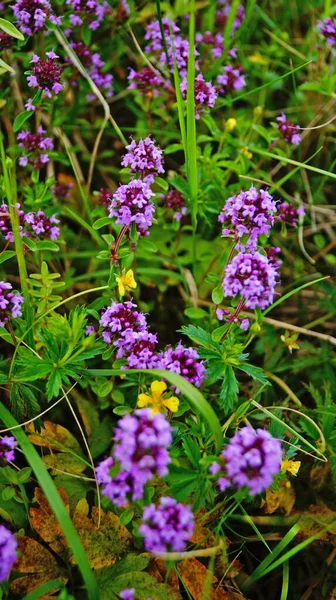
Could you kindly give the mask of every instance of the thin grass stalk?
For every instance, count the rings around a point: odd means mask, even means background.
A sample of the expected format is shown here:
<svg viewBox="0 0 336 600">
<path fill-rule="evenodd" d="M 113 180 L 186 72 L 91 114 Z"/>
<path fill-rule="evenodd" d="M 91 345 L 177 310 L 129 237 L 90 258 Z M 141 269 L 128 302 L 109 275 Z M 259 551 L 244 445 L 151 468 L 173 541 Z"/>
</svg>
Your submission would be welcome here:
<svg viewBox="0 0 336 600">
<path fill-rule="evenodd" d="M 11 184 L 6 158 L 4 146 L 4 138 L 2 132 L 0 132 L 0 151 L 4 182 L 5 189 L 8 201 L 9 212 L 12 226 L 17 260 L 19 272 L 21 288 L 24 299 L 24 304 L 23 309 L 27 324 L 30 329 L 27 337 L 29 345 L 33 348 L 35 348 L 34 336 L 32 327 L 33 323 L 33 312 L 30 299 L 28 283 L 28 276 L 23 245 L 20 233 L 20 224 L 15 206 L 16 202 L 16 187 Z"/>
<path fill-rule="evenodd" d="M 195 0 L 191 0 L 190 6 L 189 25 L 189 50 L 188 61 L 187 84 L 187 143 L 188 165 L 188 180 L 191 203 L 191 207 L 193 248 L 193 266 L 195 270 L 196 258 L 196 241 L 197 219 L 198 208 L 197 205 L 198 185 L 197 178 L 197 157 L 196 134 L 195 107 L 195 95 L 194 91 L 195 79 L 195 58 L 194 54 L 195 42 Z"/>
<path fill-rule="evenodd" d="M 282 587 L 280 600 L 287 600 L 288 596 L 289 584 L 289 561 L 285 561 L 283 564 L 283 574 Z"/>
</svg>

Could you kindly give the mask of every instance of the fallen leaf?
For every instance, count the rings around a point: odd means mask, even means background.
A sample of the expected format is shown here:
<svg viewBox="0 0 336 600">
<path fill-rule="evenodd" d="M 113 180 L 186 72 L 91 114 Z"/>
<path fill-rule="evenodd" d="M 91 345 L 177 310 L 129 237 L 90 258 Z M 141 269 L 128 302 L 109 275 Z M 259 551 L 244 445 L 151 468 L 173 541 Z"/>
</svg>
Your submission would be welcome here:
<svg viewBox="0 0 336 600">
<path fill-rule="evenodd" d="M 43 461 L 47 466 L 55 470 L 56 475 L 58 470 L 78 474 L 82 472 L 86 469 L 86 463 L 80 459 L 85 457 L 78 441 L 65 427 L 50 421 L 44 421 L 44 426 L 38 435 L 36 433 L 32 423 L 27 426 L 28 431 L 34 432 L 28 435 L 30 441 L 35 445 L 48 448 L 51 453 L 43 457 Z"/>
<path fill-rule="evenodd" d="M 265 513 L 270 514 L 274 513 L 279 508 L 285 515 L 290 515 L 294 506 L 296 498 L 294 490 L 289 481 L 282 480 L 284 481 L 279 481 L 279 490 L 272 490 L 268 489 L 266 492 L 266 498 L 263 504 Z"/>
<path fill-rule="evenodd" d="M 65 568 L 59 564 L 53 555 L 48 550 L 35 540 L 26 536 L 18 536 L 17 538 L 19 545 L 19 556 L 14 566 L 14 571 L 25 575 L 12 581 L 10 587 L 11 591 L 21 597 L 25 596 L 48 581 L 57 579 L 65 583 L 68 581 L 68 575 Z M 39 596 L 40 600 L 48 600 L 56 597 L 53 595 L 57 590 L 56 588 L 51 596 L 50 593 Z"/>
<path fill-rule="evenodd" d="M 202 563 L 194 558 L 189 558 L 182 561 L 177 567 L 184 584 L 191 596 L 196 600 L 202 600 L 204 597 L 204 587 L 209 584 L 209 579 L 211 582 L 210 589 L 207 596 L 210 600 L 245 600 L 241 595 L 234 592 L 229 592 L 218 586 L 214 586 L 219 581 Z"/>
<path fill-rule="evenodd" d="M 40 488 L 35 488 L 35 498 L 39 506 L 38 508 L 34 507 L 30 508 L 31 523 L 36 532 L 41 538 L 45 542 L 60 556 L 67 562 L 70 556 L 70 552 L 67 546 L 67 543 L 62 530 L 45 496 Z M 69 507 L 66 492 L 61 488 L 57 488 L 67 512 L 69 512 Z"/>
<path fill-rule="evenodd" d="M 306 539 L 321 532 L 324 528 L 328 527 L 328 530 L 325 531 L 312 543 L 319 544 L 327 543 L 336 546 L 336 512 L 332 511 L 325 507 L 317 505 L 311 505 L 308 511 L 302 513 L 298 521 L 301 527 L 301 529 L 296 536 L 298 540 Z"/>
</svg>

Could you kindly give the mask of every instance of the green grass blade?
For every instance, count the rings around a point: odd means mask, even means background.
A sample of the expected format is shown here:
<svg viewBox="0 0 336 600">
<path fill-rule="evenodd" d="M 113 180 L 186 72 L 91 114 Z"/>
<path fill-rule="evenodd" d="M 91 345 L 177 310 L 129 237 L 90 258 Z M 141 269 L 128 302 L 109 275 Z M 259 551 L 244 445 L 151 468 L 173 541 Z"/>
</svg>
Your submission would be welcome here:
<svg viewBox="0 0 336 600">
<path fill-rule="evenodd" d="M 234 20 L 236 16 L 238 9 L 241 0 L 233 0 L 231 3 L 230 9 L 227 20 L 225 26 L 223 37 L 225 49 L 227 52 L 230 47 L 232 38 L 231 34 Z"/>
<path fill-rule="evenodd" d="M 196 239 L 197 219 L 198 205 L 197 207 L 198 194 L 197 157 L 196 134 L 195 105 L 195 95 L 194 91 L 195 81 L 195 58 L 194 54 L 195 42 L 195 0 L 192 0 L 190 4 L 189 25 L 189 50 L 188 61 L 187 84 L 187 143 L 188 165 L 188 180 L 191 202 L 191 210 L 193 237 L 193 265 L 195 265 L 196 259 Z"/>
<path fill-rule="evenodd" d="M 75 558 L 85 584 L 89 600 L 98 600 L 98 591 L 96 581 L 86 554 L 84 550 L 77 532 L 70 518 L 54 483 L 39 455 L 34 447 L 30 442 L 22 429 L 15 429 L 13 432 L 24 454 L 27 461 L 33 470 L 38 482 L 48 501 L 61 527 Z M 0 402 L 0 418 L 8 428 L 18 426 L 17 422 L 4 405 Z"/>
<path fill-rule="evenodd" d="M 183 98 L 181 93 L 180 86 L 180 79 L 176 61 L 175 52 L 174 40 L 171 34 L 171 41 L 173 50 L 174 60 L 174 83 L 177 103 L 179 123 L 184 154 L 187 173 L 188 171 L 188 160 L 187 139 L 185 119 L 184 114 L 185 106 Z"/>
<path fill-rule="evenodd" d="M 287 600 L 288 596 L 289 582 L 289 561 L 285 561 L 283 564 L 283 574 L 282 587 L 280 600 Z"/>
<path fill-rule="evenodd" d="M 214 437 L 217 451 L 219 452 L 222 448 L 223 442 L 223 438 L 220 423 L 214 411 L 210 405 L 205 399 L 201 392 L 181 376 L 175 373 L 162 369 L 152 369 L 148 370 L 142 369 L 130 369 L 126 370 L 116 369 L 88 369 L 87 373 L 92 376 L 97 377 L 109 377 L 117 375 L 121 375 L 125 376 L 129 373 L 143 373 L 165 379 L 182 391 L 188 400 L 192 408 L 203 416 L 211 427 Z"/>
<path fill-rule="evenodd" d="M 52 580 L 42 585 L 38 588 L 22 598 L 22 600 L 37 600 L 49 592 L 54 591 L 58 589 L 62 589 L 61 590 L 65 589 L 64 583 L 59 580 Z"/>
<path fill-rule="evenodd" d="M 310 165 L 305 162 L 304 163 L 282 156 L 261 149 L 254 146 L 250 147 L 251 152 L 259 155 L 278 160 L 279 162 L 283 162 L 289 164 L 320 174 L 326 177 L 330 177 L 331 178 L 336 179 L 336 174 Z"/>
<path fill-rule="evenodd" d="M 291 291 L 284 295 L 275 302 L 273 304 L 263 311 L 262 315 L 263 317 L 267 315 L 271 310 L 293 295 L 308 287 L 324 280 L 329 279 L 329 276 L 325 276 L 323 277 L 322 277 L 306 283 Z"/>
<path fill-rule="evenodd" d="M 159 23 L 162 42 L 166 58 L 167 64 L 168 66 L 169 64 L 169 58 L 167 45 L 163 26 L 161 8 L 161 0 L 156 0 L 156 6 L 158 19 Z"/>
</svg>

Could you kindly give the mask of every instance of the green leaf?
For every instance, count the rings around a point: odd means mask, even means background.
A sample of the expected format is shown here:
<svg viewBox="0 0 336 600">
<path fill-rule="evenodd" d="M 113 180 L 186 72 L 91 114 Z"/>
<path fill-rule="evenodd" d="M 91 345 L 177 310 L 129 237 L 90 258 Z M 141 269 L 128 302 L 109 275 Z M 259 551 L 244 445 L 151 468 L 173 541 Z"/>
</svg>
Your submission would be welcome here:
<svg viewBox="0 0 336 600">
<path fill-rule="evenodd" d="M 108 217 L 101 217 L 94 222 L 92 226 L 94 230 L 98 230 L 108 225 L 111 226 L 112 222 L 112 220 Z"/>
<path fill-rule="evenodd" d="M 23 41 L 24 37 L 22 33 L 10 22 L 2 18 L 0 18 L 0 29 L 2 30 L 10 36 L 20 40 Z"/>
<path fill-rule="evenodd" d="M 123 511 L 119 517 L 119 521 L 121 525 L 125 525 L 129 524 L 132 520 L 135 514 L 133 509 L 125 509 L 127 510 Z"/>
<path fill-rule="evenodd" d="M 156 177 L 155 180 L 155 185 L 156 185 L 166 192 L 168 191 L 169 187 L 168 183 L 163 179 L 160 177 Z"/>
<path fill-rule="evenodd" d="M 212 292 L 212 301 L 217 305 L 221 303 L 223 299 L 224 295 L 224 290 L 222 286 L 223 285 L 218 285 Z"/>
<path fill-rule="evenodd" d="M 270 383 L 266 375 L 262 369 L 248 363 L 238 363 L 240 364 L 236 366 L 239 370 L 243 371 L 249 375 L 255 380 L 259 381 L 261 383 L 266 385 L 270 385 Z"/>
<path fill-rule="evenodd" d="M 211 336 L 213 341 L 218 342 L 222 339 L 223 336 L 229 328 L 230 327 L 230 323 L 226 323 L 224 324 L 212 331 L 212 332 Z"/>
<path fill-rule="evenodd" d="M 14 74 L 15 73 L 14 69 L 0 58 L 0 69 L 3 69 L 6 73 L 6 71 L 10 72 Z"/>
<path fill-rule="evenodd" d="M 0 264 L 1 264 L 14 257 L 15 255 L 16 257 L 16 253 L 15 251 L 7 250 L 3 252 L 0 257 Z"/>
<path fill-rule="evenodd" d="M 181 331 L 184 334 L 188 336 L 191 340 L 205 348 L 218 350 L 218 346 L 213 340 L 210 333 L 209 333 L 200 327 L 190 325 L 188 326 L 182 326 Z"/>
<path fill-rule="evenodd" d="M 47 399 L 49 400 L 58 395 L 60 389 L 62 385 L 62 380 L 61 375 L 58 369 L 54 369 L 51 373 L 47 383 L 46 389 L 47 391 Z"/>
<path fill-rule="evenodd" d="M 48 250 L 54 252 L 58 252 L 59 250 L 59 246 L 55 243 L 51 241 L 46 240 L 42 240 L 37 242 L 36 243 L 36 249 L 41 251 L 44 250 Z"/>
<path fill-rule="evenodd" d="M 187 308 L 184 312 L 184 314 L 188 317 L 192 319 L 203 319 L 207 317 L 208 317 L 208 313 L 203 309 L 196 307 L 190 307 L 192 308 Z"/>
<path fill-rule="evenodd" d="M 200 449 L 199 444 L 197 441 L 190 437 L 186 437 L 183 442 L 183 447 L 188 458 L 193 466 L 197 469 L 199 468 L 199 462 L 201 458 L 201 453 Z"/>
<path fill-rule="evenodd" d="M 167 146 L 164 151 L 165 155 L 171 154 L 179 151 L 183 151 L 183 144 L 178 143 L 174 143 Z"/>
<path fill-rule="evenodd" d="M 21 113 L 15 118 L 13 126 L 13 130 L 15 133 L 19 131 L 24 123 L 34 114 L 34 110 L 30 110 Z"/>
<path fill-rule="evenodd" d="M 228 414 L 235 404 L 237 396 L 238 390 L 239 390 L 237 380 L 233 368 L 229 365 L 224 365 L 224 369 L 223 380 L 220 391 L 220 405 L 224 410 L 225 414 Z"/>
</svg>

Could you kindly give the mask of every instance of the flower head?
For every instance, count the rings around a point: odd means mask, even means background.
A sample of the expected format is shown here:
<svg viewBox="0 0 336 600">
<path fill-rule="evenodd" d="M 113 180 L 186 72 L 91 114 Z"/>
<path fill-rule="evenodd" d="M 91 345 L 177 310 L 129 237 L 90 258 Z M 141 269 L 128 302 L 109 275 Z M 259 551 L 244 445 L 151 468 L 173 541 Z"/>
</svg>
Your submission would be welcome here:
<svg viewBox="0 0 336 600">
<path fill-rule="evenodd" d="M 301 141 L 301 135 L 297 132 L 301 129 L 298 125 L 294 125 L 291 121 L 287 120 L 287 119 L 284 113 L 280 113 L 282 114 L 276 119 L 278 122 L 277 128 L 280 132 L 285 141 L 294 145 L 299 145 Z"/>
<path fill-rule="evenodd" d="M 226 24 L 231 8 L 232 2 L 231 0 L 219 0 L 218 5 L 219 3 L 219 9 L 216 13 L 215 18 L 216 25 L 221 26 L 221 28 L 224 28 Z M 239 5 L 235 17 L 234 22 L 233 22 L 231 35 L 239 28 L 241 24 L 245 17 L 245 10 L 243 5 Z"/>
<path fill-rule="evenodd" d="M 49 156 L 47 151 L 53 149 L 53 139 L 45 135 L 46 133 L 42 126 L 39 126 L 36 134 L 31 133 L 28 131 L 23 131 L 18 134 L 17 138 L 19 141 L 19 147 L 24 149 L 23 156 L 19 158 L 19 163 L 21 166 L 25 166 L 30 163 L 34 169 L 41 169 L 49 160 Z"/>
<path fill-rule="evenodd" d="M 284 473 L 288 472 L 290 474 L 294 476 L 296 476 L 297 475 L 301 465 L 301 461 L 295 461 L 285 458 L 287 459 L 282 460 L 281 463 L 281 471 Z"/>
<path fill-rule="evenodd" d="M 0 583 L 2 583 L 8 579 L 11 570 L 16 560 L 17 556 L 17 549 L 18 545 L 14 535 L 3 525 L 0 525 Z"/>
<path fill-rule="evenodd" d="M 191 347 L 184 347 L 180 341 L 174 350 L 170 345 L 163 353 L 161 359 L 161 368 L 167 369 L 180 375 L 197 387 L 200 387 L 203 381 L 205 372 L 205 367 L 202 361 L 200 361 L 197 350 Z"/>
<path fill-rule="evenodd" d="M 167 385 L 162 381 L 154 380 L 151 385 L 151 390 L 150 394 L 141 393 L 138 397 L 138 405 L 140 408 L 150 406 L 154 413 L 170 410 L 172 413 L 177 412 L 179 404 L 179 400 L 176 396 L 172 396 L 166 399 L 163 397 L 167 389 Z"/>
<path fill-rule="evenodd" d="M 24 220 L 27 225 L 31 228 L 37 238 L 44 240 L 45 239 L 49 239 L 53 241 L 57 240 L 60 234 L 60 228 L 56 225 L 60 222 L 54 214 L 50 218 L 46 216 L 42 210 L 36 212 L 31 212 L 25 215 Z"/>
<path fill-rule="evenodd" d="M 100 2 L 97 0 L 66 0 L 66 4 L 70 6 L 73 12 L 70 15 L 70 22 L 73 27 L 81 26 L 86 21 L 89 25 L 89 29 L 95 30 L 99 27 L 105 16 L 110 11 L 108 3 L 104 1 Z"/>
<path fill-rule="evenodd" d="M 277 208 L 278 213 L 275 219 L 277 221 L 281 221 L 285 223 L 293 226 L 297 226 L 299 217 L 305 215 L 305 211 L 303 207 L 296 208 L 293 204 L 287 203 L 281 203 Z"/>
<path fill-rule="evenodd" d="M 121 162 L 122 166 L 130 168 L 131 173 L 138 173 L 144 176 L 148 175 L 164 173 L 163 164 L 162 151 L 160 148 L 156 147 L 154 141 L 148 136 L 143 140 L 141 138 L 137 144 L 134 139 L 126 148 L 128 151 L 123 157 Z"/>
<path fill-rule="evenodd" d="M 14 237 L 12 229 L 12 225 L 9 211 L 9 207 L 4 203 L 0 207 L 0 229 L 6 241 L 13 243 L 14 241 Z M 23 231 L 24 223 L 24 211 L 22 211 L 19 203 L 14 205 L 19 222 L 20 238 L 28 234 Z"/>
<path fill-rule="evenodd" d="M 157 508 L 154 503 L 144 508 L 143 515 L 143 521 L 139 528 L 139 532 L 144 538 L 144 543 L 146 550 L 155 553 L 174 551 L 178 552 L 185 550 L 186 544 L 192 535 L 195 523 L 193 514 L 189 506 L 185 506 L 169 496 L 165 497 L 161 497 Z"/>
<path fill-rule="evenodd" d="M 155 210 L 155 207 L 151 199 L 155 195 L 150 188 L 148 181 L 138 179 L 130 181 L 127 185 L 120 185 L 112 197 L 112 200 L 109 206 L 109 217 L 116 217 L 116 223 L 129 228 L 134 221 L 139 236 L 148 234 L 147 230 L 151 227 Z"/>
<path fill-rule="evenodd" d="M 271 259 L 257 251 L 253 252 L 248 252 L 240 251 L 227 266 L 224 273 L 223 286 L 225 297 L 234 297 L 238 295 L 245 299 L 246 306 L 253 309 L 258 306 L 263 310 L 273 302 L 274 295 L 278 277 L 278 268 Z"/>
<path fill-rule="evenodd" d="M 12 286 L 9 282 L 0 281 L 0 328 L 4 328 L 7 322 L 12 318 L 16 318 L 22 316 L 21 305 L 24 300 L 22 295 L 18 292 L 14 293 L 9 290 L 12 290 Z"/>
<path fill-rule="evenodd" d="M 334 19 L 330 17 L 328 17 L 328 18 L 324 20 L 319 22 L 317 26 L 321 34 L 326 40 L 327 44 L 331 46 L 332 47 L 336 46 L 336 23 Z"/>
<path fill-rule="evenodd" d="M 134 278 L 134 275 L 133 270 L 129 270 L 125 273 L 124 271 L 123 273 L 120 277 L 118 276 L 116 277 L 116 281 L 118 285 L 118 289 L 120 296 L 124 296 L 127 292 L 131 292 L 133 290 L 137 287 L 137 284 Z"/>
<path fill-rule="evenodd" d="M 119 350 L 117 357 L 123 357 L 125 349 L 129 348 L 133 341 L 132 334 L 147 330 L 147 325 L 145 315 L 137 310 L 137 305 L 130 301 L 119 303 L 112 301 L 110 306 L 103 310 L 101 315 L 100 324 L 103 328 L 103 339 L 108 344 L 114 344 Z"/>
<path fill-rule="evenodd" d="M 171 189 L 166 195 L 162 195 L 161 197 L 164 201 L 164 205 L 170 208 L 175 212 L 173 216 L 176 221 L 180 221 L 185 214 L 187 213 L 187 209 L 184 198 L 181 192 L 175 189 Z"/>
<path fill-rule="evenodd" d="M 27 35 L 31 35 L 44 28 L 48 19 L 53 23 L 59 25 L 61 24 L 61 19 L 53 14 L 50 2 L 47 0 L 16 0 L 15 4 L 12 7 L 16 21 L 21 31 Z"/>
<path fill-rule="evenodd" d="M 231 64 L 224 67 L 222 73 L 218 75 L 217 81 L 219 86 L 219 93 L 223 94 L 230 93 L 235 90 L 239 90 L 243 88 L 246 84 L 244 71 L 241 65 L 238 64 L 233 66 Z"/>
<path fill-rule="evenodd" d="M 0 30 L 0 51 L 2 51 L 11 48 L 12 46 L 15 42 L 15 38 L 14 38 L 6 33 L 4 31 Z"/>
<path fill-rule="evenodd" d="M 246 245 L 247 248 L 252 249 L 256 247 L 258 238 L 261 234 L 268 234 L 274 223 L 274 215 L 277 211 L 276 203 L 271 195 L 267 191 L 262 189 L 258 191 L 253 185 L 246 193 L 242 189 L 238 195 L 228 198 L 217 220 L 224 225 L 222 232 L 225 235 L 235 234 L 237 240 L 244 235 L 249 235 Z"/>
<path fill-rule="evenodd" d="M 100 54 L 95 52 L 93 53 L 89 47 L 85 46 L 83 42 L 71 42 L 71 47 L 80 60 L 90 76 L 99 89 L 103 90 L 109 99 L 113 94 L 113 75 L 104 71 L 105 64 Z M 76 87 L 77 83 L 76 78 L 78 75 L 77 69 L 72 76 L 72 85 Z M 88 100 L 93 100 L 97 97 L 90 92 L 87 96 Z M 72 62 L 67 57 L 66 62 Z"/>
<path fill-rule="evenodd" d="M 141 95 L 152 96 L 157 96 L 160 94 L 160 90 L 166 87 L 167 85 L 163 78 L 158 76 L 152 68 L 145 66 L 140 71 L 136 72 L 134 69 L 130 68 L 128 79 L 129 82 L 128 89 L 137 89 Z"/>
<path fill-rule="evenodd" d="M 205 106 L 210 108 L 214 107 L 215 103 L 218 93 L 216 89 L 211 82 L 205 82 L 202 72 L 196 76 L 194 84 L 195 104 L 195 115 L 196 119 L 200 119 L 200 114 Z M 188 79 L 184 78 L 180 86 L 182 94 L 185 99 L 187 91 L 187 80 Z"/>
<path fill-rule="evenodd" d="M 63 88 L 61 83 L 62 67 L 56 62 L 59 57 L 52 51 L 46 53 L 48 59 L 43 60 L 34 53 L 31 63 L 33 63 L 31 70 L 31 75 L 29 75 L 27 79 L 29 87 L 37 88 L 43 91 L 48 98 L 51 98 L 53 93 L 57 95 Z"/>
<path fill-rule="evenodd" d="M 244 427 L 235 434 L 221 454 L 221 459 L 224 464 L 213 463 L 210 468 L 210 472 L 216 476 L 220 475 L 217 483 L 219 487 L 220 491 L 224 491 L 229 487 L 234 486 L 238 488 L 247 487 L 250 495 L 253 496 L 269 488 L 272 483 L 274 475 L 278 474 L 281 467 L 282 449 L 280 441 L 272 436 L 270 433 L 262 429 L 255 430 L 251 427 Z"/>
<path fill-rule="evenodd" d="M 7 461 L 14 461 L 15 457 L 15 449 L 17 444 L 16 439 L 12 436 L 3 436 L 0 440 L 0 457 L 2 457 Z"/>
<path fill-rule="evenodd" d="M 126 588 L 119 593 L 119 598 L 121 598 L 123 600 L 134 600 L 135 588 Z"/>
</svg>

